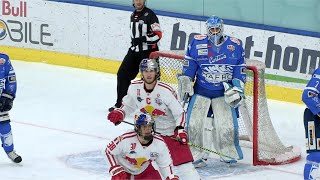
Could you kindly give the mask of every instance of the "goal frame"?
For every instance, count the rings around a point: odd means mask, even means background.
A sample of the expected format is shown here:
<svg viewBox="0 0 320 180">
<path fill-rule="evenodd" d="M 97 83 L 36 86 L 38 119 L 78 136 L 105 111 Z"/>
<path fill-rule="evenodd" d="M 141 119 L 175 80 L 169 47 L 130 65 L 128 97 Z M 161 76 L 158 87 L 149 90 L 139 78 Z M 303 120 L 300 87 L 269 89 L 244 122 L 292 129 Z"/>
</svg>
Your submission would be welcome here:
<svg viewBox="0 0 320 180">
<path fill-rule="evenodd" d="M 252 144 L 253 154 L 252 152 L 253 164 L 254 166 L 259 165 L 278 165 L 292 163 L 298 161 L 301 157 L 301 155 L 292 159 L 282 162 L 272 162 L 264 161 L 259 159 L 258 150 L 259 150 L 258 135 L 259 129 L 258 124 L 258 120 L 259 110 L 258 103 L 259 90 L 258 86 L 259 80 L 259 76 L 257 67 L 253 66 L 246 66 L 247 69 L 253 72 L 253 114 L 252 137 Z M 155 51 L 157 52 L 152 52 L 149 57 L 149 58 L 156 59 L 159 57 L 163 57 L 175 59 L 182 61 L 184 60 L 184 56 L 175 54 L 172 54 L 176 51 L 169 51 L 165 52 L 159 51 Z"/>
</svg>

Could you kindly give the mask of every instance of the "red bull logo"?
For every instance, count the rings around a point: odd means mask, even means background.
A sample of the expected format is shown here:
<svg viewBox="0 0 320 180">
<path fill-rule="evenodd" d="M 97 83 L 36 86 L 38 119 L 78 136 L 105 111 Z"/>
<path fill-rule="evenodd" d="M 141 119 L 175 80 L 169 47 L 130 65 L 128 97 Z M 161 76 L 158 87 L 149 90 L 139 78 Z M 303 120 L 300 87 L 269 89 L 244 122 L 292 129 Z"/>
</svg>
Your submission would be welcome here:
<svg viewBox="0 0 320 180">
<path fill-rule="evenodd" d="M 20 1 L 19 5 L 16 5 L 16 7 L 13 3 L 11 4 L 9 0 L 3 0 L 2 3 L 2 15 L 6 16 L 11 15 L 15 17 L 27 17 L 27 2 L 25 1 Z"/>
<path fill-rule="evenodd" d="M 144 163 L 148 162 L 148 160 L 144 157 L 135 158 L 131 158 L 127 156 L 124 158 L 132 165 L 136 168 L 141 168 L 141 165 L 142 167 Z"/>
<path fill-rule="evenodd" d="M 139 165 L 138 164 L 138 162 L 135 158 L 131 158 L 127 156 L 124 158 L 131 164 L 135 166 Z"/>
<path fill-rule="evenodd" d="M 166 112 L 159 109 L 157 109 L 150 105 L 149 105 L 147 106 L 146 106 L 140 109 L 141 112 L 148 113 L 154 118 L 158 116 L 165 116 L 167 115 Z"/>
</svg>

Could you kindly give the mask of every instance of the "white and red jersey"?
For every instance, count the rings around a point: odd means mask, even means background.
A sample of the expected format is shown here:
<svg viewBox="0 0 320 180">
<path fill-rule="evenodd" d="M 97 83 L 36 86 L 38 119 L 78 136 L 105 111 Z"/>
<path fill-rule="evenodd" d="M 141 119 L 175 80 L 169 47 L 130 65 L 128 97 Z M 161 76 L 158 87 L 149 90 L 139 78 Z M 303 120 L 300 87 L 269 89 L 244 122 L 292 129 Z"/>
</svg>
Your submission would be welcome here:
<svg viewBox="0 0 320 180">
<path fill-rule="evenodd" d="M 148 112 L 155 120 L 156 127 L 156 131 L 164 135 L 170 136 L 174 134 L 175 127 L 180 126 L 185 127 L 185 112 L 178 100 L 176 91 L 172 87 L 167 84 L 160 81 L 157 81 L 155 86 L 152 92 L 147 92 L 144 87 L 144 80 L 134 80 L 129 87 L 127 94 L 123 99 L 121 108 L 125 111 L 127 115 L 137 111 Z"/>
<path fill-rule="evenodd" d="M 163 139 L 159 135 L 154 135 L 152 142 L 146 145 L 142 145 L 138 139 L 136 132 L 132 131 L 124 134 L 116 138 L 108 144 L 106 150 L 105 150 L 107 158 L 111 166 L 115 166 L 119 165 L 123 167 L 128 173 L 135 175 L 141 174 L 148 167 L 152 161 L 155 161 L 158 166 L 163 177 L 166 177 L 172 174 L 172 161 L 169 150 Z"/>
</svg>

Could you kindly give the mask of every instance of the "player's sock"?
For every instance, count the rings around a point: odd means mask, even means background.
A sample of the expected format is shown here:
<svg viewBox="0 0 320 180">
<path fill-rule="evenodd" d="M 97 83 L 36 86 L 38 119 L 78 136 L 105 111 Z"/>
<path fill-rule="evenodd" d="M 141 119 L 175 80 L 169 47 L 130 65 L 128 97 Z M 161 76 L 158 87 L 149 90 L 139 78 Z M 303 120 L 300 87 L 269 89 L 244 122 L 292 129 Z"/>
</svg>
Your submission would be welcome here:
<svg viewBox="0 0 320 180">
<path fill-rule="evenodd" d="M 13 139 L 11 131 L 11 128 L 10 121 L 2 121 L 4 122 L 0 122 L 0 136 L 2 144 L 2 146 L 5 152 L 10 152 L 14 150 Z"/>
<path fill-rule="evenodd" d="M 313 179 L 319 179 L 320 177 L 320 171 L 319 167 L 320 159 L 320 152 L 313 152 L 309 154 L 306 159 L 307 159 L 306 163 L 304 167 L 304 179 L 308 179 L 306 180 Z"/>
</svg>

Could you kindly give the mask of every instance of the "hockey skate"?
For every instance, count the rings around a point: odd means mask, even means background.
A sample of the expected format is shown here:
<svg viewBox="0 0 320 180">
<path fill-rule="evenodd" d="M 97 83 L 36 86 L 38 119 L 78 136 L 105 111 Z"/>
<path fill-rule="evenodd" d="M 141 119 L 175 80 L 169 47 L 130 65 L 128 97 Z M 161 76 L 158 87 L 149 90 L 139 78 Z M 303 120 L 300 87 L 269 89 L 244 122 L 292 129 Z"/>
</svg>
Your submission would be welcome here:
<svg viewBox="0 0 320 180">
<path fill-rule="evenodd" d="M 222 162 L 226 163 L 228 167 L 229 167 L 233 166 L 237 164 L 237 160 L 233 159 L 226 159 L 222 157 L 220 157 L 220 162 Z"/>
<path fill-rule="evenodd" d="M 199 159 L 195 161 L 194 160 L 193 164 L 195 168 L 201 168 L 207 166 L 206 159 Z"/>
<path fill-rule="evenodd" d="M 21 156 L 20 156 L 14 151 L 9 152 L 7 154 L 8 158 L 12 160 L 12 161 L 16 163 L 20 163 L 22 160 Z"/>
</svg>

